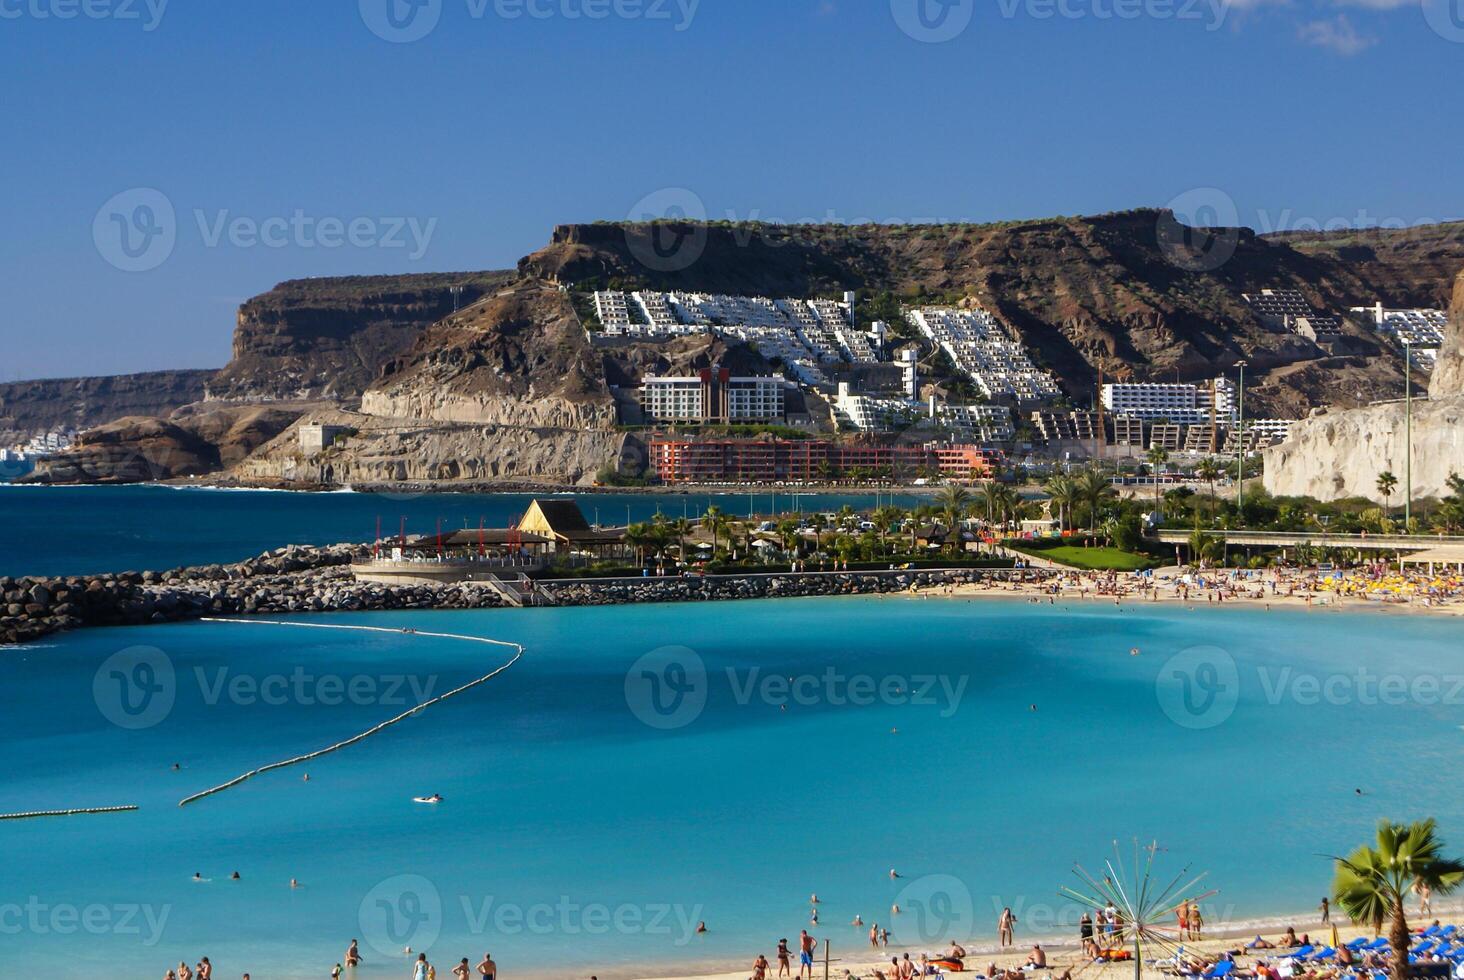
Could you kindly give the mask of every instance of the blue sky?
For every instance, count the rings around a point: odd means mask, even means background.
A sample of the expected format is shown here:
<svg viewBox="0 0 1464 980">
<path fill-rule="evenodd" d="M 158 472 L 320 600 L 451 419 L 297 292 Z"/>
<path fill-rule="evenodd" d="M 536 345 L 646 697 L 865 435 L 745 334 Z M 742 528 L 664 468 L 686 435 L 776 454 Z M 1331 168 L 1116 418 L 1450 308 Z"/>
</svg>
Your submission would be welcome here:
<svg viewBox="0 0 1464 980">
<path fill-rule="evenodd" d="M 1464 70 L 1464 0 L 784 0 L 0 0 L 0 112 L 5 148 L 0 157 L 1 380 L 223 365 L 238 303 L 284 279 L 316 275 L 503 268 L 546 241 L 554 223 L 623 218 L 674 188 L 713 218 L 976 221 L 1095 212 L 1201 198 L 1258 230 L 1325 224 L 1415 223 L 1464 215 L 1464 115 L 1457 92 Z"/>
</svg>

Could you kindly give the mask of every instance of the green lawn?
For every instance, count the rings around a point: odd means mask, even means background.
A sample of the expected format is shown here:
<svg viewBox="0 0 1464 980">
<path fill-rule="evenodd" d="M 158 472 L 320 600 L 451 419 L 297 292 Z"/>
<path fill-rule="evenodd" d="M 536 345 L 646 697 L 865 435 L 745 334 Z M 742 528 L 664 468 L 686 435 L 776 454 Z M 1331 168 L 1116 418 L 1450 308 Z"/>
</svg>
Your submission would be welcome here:
<svg viewBox="0 0 1464 980">
<path fill-rule="evenodd" d="M 1087 547 L 1068 545 L 1042 548 L 1013 548 L 1027 554 L 1084 570 L 1103 570 L 1136 571 L 1158 566 L 1160 563 L 1149 556 L 1131 553 L 1110 547 Z"/>
</svg>

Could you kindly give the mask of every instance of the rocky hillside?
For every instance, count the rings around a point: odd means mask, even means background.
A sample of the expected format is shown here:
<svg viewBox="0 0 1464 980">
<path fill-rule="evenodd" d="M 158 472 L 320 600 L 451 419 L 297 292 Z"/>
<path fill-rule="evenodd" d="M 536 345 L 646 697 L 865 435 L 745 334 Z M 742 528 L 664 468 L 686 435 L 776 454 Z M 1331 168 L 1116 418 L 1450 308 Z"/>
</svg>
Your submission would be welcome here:
<svg viewBox="0 0 1464 980">
<path fill-rule="evenodd" d="M 1362 245 L 1352 235 L 1264 238 L 1244 229 L 1197 233 L 1180 227 L 1166 211 L 1142 210 L 1100 216 L 985 225 L 935 226 L 785 227 L 762 225 L 572 225 L 556 228 L 550 245 L 520 262 L 520 270 L 585 290 L 609 285 L 781 295 L 828 295 L 855 287 L 871 298 L 887 292 L 906 302 L 981 303 L 1021 334 L 1073 394 L 1086 394 L 1101 369 L 1109 380 L 1200 378 L 1228 368 L 1244 356 L 1260 373 L 1326 358 L 1326 353 L 1302 338 L 1269 330 L 1253 316 L 1240 294 L 1271 286 L 1299 288 L 1317 307 L 1335 311 L 1379 301 L 1392 305 L 1436 305 L 1449 278 L 1439 270 L 1464 264 L 1464 237 L 1454 225 L 1374 234 Z M 1326 370 L 1278 375 L 1274 406 L 1326 402 L 1354 405 L 1359 393 L 1401 389 L 1402 378 L 1395 358 L 1377 359 L 1380 349 L 1370 334 L 1348 327 L 1357 360 L 1346 383 L 1332 383 Z"/>
<path fill-rule="evenodd" d="M 0 447 L 25 441 L 35 436 L 71 428 L 80 431 L 126 416 L 154 416 L 170 414 L 173 410 L 202 398 L 206 381 L 216 372 L 210 370 L 175 370 L 116 376 L 28 381 L 0 384 Z"/>
<path fill-rule="evenodd" d="M 168 418 L 124 417 L 83 433 L 70 451 L 39 462 L 35 471 L 21 481 L 33 483 L 124 483 L 151 482 L 208 475 L 233 466 L 290 426 L 299 416 L 299 411 L 269 406 L 241 406 L 181 411 Z"/>
<path fill-rule="evenodd" d="M 246 302 L 238 311 L 231 362 L 208 383 L 209 399 L 257 401 L 320 399 L 352 401 L 377 377 L 384 363 L 408 349 L 426 328 L 452 313 L 454 305 L 453 287 L 463 288 L 457 301 L 465 307 L 513 278 L 513 273 L 477 272 L 292 280 Z"/>
<path fill-rule="evenodd" d="M 543 281 L 525 280 L 496 293 L 425 331 L 408 350 L 386 364 L 378 381 L 363 395 L 361 409 L 364 414 L 404 419 L 565 428 L 608 428 L 616 423 L 612 403 L 599 363 L 566 293 Z"/>
</svg>

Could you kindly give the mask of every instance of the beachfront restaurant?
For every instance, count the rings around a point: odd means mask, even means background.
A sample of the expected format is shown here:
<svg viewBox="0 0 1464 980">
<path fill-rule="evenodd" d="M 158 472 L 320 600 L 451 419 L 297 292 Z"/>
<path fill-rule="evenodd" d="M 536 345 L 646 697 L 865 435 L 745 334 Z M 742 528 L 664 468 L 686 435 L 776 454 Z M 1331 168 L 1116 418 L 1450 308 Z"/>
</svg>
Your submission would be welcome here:
<svg viewBox="0 0 1464 980">
<path fill-rule="evenodd" d="M 632 557 L 635 553 L 625 545 L 625 528 L 597 528 L 591 526 L 576 501 L 568 499 L 534 499 L 517 526 L 522 533 L 542 536 L 551 542 L 557 556 L 600 559 Z"/>
</svg>

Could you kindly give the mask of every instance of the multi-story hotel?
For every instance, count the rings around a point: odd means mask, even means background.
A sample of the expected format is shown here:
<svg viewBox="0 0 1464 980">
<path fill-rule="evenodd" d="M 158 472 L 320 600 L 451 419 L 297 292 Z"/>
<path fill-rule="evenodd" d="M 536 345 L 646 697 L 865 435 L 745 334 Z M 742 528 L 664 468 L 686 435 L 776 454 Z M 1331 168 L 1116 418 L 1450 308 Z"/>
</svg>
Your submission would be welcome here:
<svg viewBox="0 0 1464 980">
<path fill-rule="evenodd" d="M 969 445 L 884 446 L 834 443 L 821 440 L 662 440 L 650 441 L 651 468 L 662 483 L 771 482 L 807 482 L 839 476 L 855 469 L 908 477 L 926 474 L 964 480 L 986 477 L 1001 460 L 1001 454 Z"/>
<path fill-rule="evenodd" d="M 648 377 L 643 380 L 641 391 L 642 412 L 648 421 L 669 423 L 738 422 L 782 422 L 786 416 L 786 381 L 770 377 L 734 377 L 725 369 L 703 369 L 696 377 Z"/>
<path fill-rule="evenodd" d="M 1200 424 L 1209 422 L 1213 416 L 1221 424 L 1229 423 L 1236 415 L 1236 393 L 1234 384 L 1225 378 L 1218 378 L 1209 384 L 1121 383 L 1103 385 L 1102 402 L 1106 412 L 1147 421 L 1161 419 L 1180 424 Z"/>
</svg>

